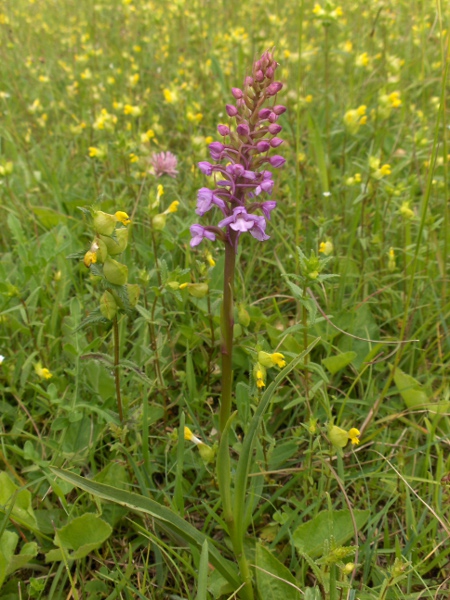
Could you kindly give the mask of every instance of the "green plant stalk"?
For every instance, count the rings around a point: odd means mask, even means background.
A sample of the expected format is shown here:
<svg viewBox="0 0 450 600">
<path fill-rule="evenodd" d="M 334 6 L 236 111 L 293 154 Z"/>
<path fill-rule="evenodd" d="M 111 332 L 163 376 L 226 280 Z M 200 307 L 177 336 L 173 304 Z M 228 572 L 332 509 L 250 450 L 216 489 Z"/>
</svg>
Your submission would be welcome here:
<svg viewBox="0 0 450 600">
<path fill-rule="evenodd" d="M 118 321 L 116 315 L 113 320 L 113 328 L 114 350 L 114 374 L 116 394 L 117 404 L 120 422 L 123 423 L 123 412 L 121 395 L 120 384 L 119 345 L 119 338 Z"/>
<path fill-rule="evenodd" d="M 219 428 L 221 440 L 216 466 L 222 503 L 222 508 L 232 544 L 235 557 L 238 563 L 242 579 L 245 584 L 238 594 L 244 600 L 253 600 L 254 596 L 253 591 L 252 575 L 244 551 L 244 532 L 243 527 L 236 527 L 236 520 L 232 510 L 230 482 L 230 463 L 228 437 L 229 428 L 231 424 L 232 390 L 233 381 L 232 362 L 234 318 L 233 314 L 234 302 L 234 284 L 236 261 L 236 243 L 237 233 L 229 228 L 229 237 L 225 243 L 224 285 L 221 319 L 222 390 L 219 414 Z M 238 507 L 240 513 L 238 521 L 242 523 L 244 506 Z"/>
<path fill-rule="evenodd" d="M 222 386 L 221 401 L 219 415 L 219 429 L 221 435 L 231 414 L 233 373 L 232 368 L 233 334 L 234 321 L 233 312 L 234 281 L 236 261 L 236 255 L 235 244 L 237 233 L 229 228 L 229 239 L 225 243 L 224 287 L 221 320 L 221 330 L 222 338 L 221 343 L 222 365 Z"/>
</svg>

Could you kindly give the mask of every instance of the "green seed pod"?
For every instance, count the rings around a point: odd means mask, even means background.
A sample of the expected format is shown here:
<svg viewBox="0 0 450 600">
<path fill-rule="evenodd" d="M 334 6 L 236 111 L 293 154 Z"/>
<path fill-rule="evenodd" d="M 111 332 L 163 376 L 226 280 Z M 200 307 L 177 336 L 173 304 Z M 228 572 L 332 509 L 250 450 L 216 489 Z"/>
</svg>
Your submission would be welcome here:
<svg viewBox="0 0 450 600">
<path fill-rule="evenodd" d="M 96 252 L 97 258 L 97 262 L 103 264 L 105 261 L 108 255 L 108 250 L 106 245 L 103 240 L 98 237 L 95 240 L 96 245 L 97 243 L 98 248 Z"/>
<path fill-rule="evenodd" d="M 135 307 L 138 301 L 140 293 L 140 286 L 137 284 L 127 284 L 127 289 L 130 306 L 133 308 Z"/>
<path fill-rule="evenodd" d="M 117 313 L 118 308 L 114 298 L 110 292 L 105 291 L 102 296 L 100 300 L 100 310 L 103 316 L 109 320 L 113 320 L 113 319 Z"/>
<path fill-rule="evenodd" d="M 93 222 L 94 228 L 96 233 L 106 236 L 110 236 L 116 228 L 117 218 L 113 215 L 106 213 L 102 211 L 94 211 L 93 216 Z"/>
<path fill-rule="evenodd" d="M 207 464 L 213 462 L 213 461 L 215 457 L 215 453 L 214 449 L 202 443 L 200 443 L 197 445 L 199 453 L 204 463 Z"/>
<path fill-rule="evenodd" d="M 238 310 L 238 320 L 240 324 L 244 327 L 248 327 L 251 321 L 250 316 L 248 312 L 245 308 L 243 304 L 240 304 Z"/>
<path fill-rule="evenodd" d="M 105 262 L 103 267 L 103 271 L 104 275 L 109 282 L 115 285 L 124 285 L 127 283 L 128 275 L 128 270 L 127 266 L 122 264 L 115 260 L 108 257 Z"/>
<path fill-rule="evenodd" d="M 122 253 L 126 249 L 128 242 L 128 234 L 129 230 L 126 228 L 115 229 L 115 238 L 111 237 L 100 235 L 100 239 L 106 246 L 109 255 L 114 256 Z"/>
<path fill-rule="evenodd" d="M 328 432 L 328 436 L 332 444 L 337 448 L 343 448 L 347 445 L 349 438 L 347 431 L 337 426 L 332 425 Z"/>
<path fill-rule="evenodd" d="M 153 217 L 152 221 L 152 225 L 154 229 L 158 231 L 162 231 L 165 227 L 166 223 L 166 215 L 162 214 L 158 214 Z"/>
<path fill-rule="evenodd" d="M 196 284 L 191 284 L 188 286 L 188 290 L 189 294 L 196 298 L 201 298 L 205 297 L 208 293 L 209 289 L 208 284 L 204 283 L 200 283 Z"/>
</svg>

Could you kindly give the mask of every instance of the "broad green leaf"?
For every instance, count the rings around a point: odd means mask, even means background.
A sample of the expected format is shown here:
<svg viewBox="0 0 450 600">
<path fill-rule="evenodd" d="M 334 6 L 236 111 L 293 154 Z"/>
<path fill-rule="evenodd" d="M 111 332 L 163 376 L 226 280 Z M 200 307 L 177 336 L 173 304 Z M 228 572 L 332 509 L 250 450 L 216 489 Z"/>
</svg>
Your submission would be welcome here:
<svg viewBox="0 0 450 600">
<path fill-rule="evenodd" d="M 0 539 L 0 587 L 1 587 L 6 577 L 8 570 L 8 566 L 14 554 L 15 549 L 17 545 L 19 537 L 16 533 L 5 530 L 2 535 Z"/>
<path fill-rule="evenodd" d="M 256 577 L 257 587 L 261 598 L 265 600 L 299 600 L 302 596 L 297 586 L 297 582 L 287 567 L 280 562 L 266 547 L 260 543 L 256 545 L 255 559 L 256 565 Z"/>
<path fill-rule="evenodd" d="M 22 568 L 38 555 L 38 546 L 36 542 L 29 542 L 23 546 L 19 554 L 12 556 L 11 560 L 10 560 L 6 570 L 6 574 L 9 575 L 17 570 Z"/>
<path fill-rule="evenodd" d="M 307 522 L 300 525 L 295 531 L 293 535 L 294 544 L 298 549 L 312 557 L 318 557 L 322 555 L 324 551 L 324 543 L 332 541 L 337 546 L 341 546 L 347 542 L 354 534 L 354 530 L 352 518 L 349 510 L 342 510 L 330 512 L 326 510 L 317 514 L 314 518 Z M 354 510 L 353 513 L 358 530 L 364 526 L 368 519 L 370 514 L 370 510 Z"/>
<path fill-rule="evenodd" d="M 22 525 L 29 527 L 31 529 L 37 529 L 37 523 L 31 504 L 31 493 L 26 489 L 21 489 L 14 483 L 6 472 L 2 472 L 0 475 L 0 505 L 7 507 L 11 501 L 13 505 L 11 512 L 11 518 L 18 521 Z"/>
<path fill-rule="evenodd" d="M 92 551 L 100 547 L 103 543 L 112 533 L 112 527 L 102 519 L 93 513 L 88 513 L 74 519 L 62 528 L 58 529 L 54 539 L 54 543 L 65 551 L 69 559 L 77 559 L 85 557 Z M 57 549 L 47 553 L 46 558 L 47 562 L 54 560 L 62 560 L 62 553 Z M 71 549 L 74 552 L 70 553 Z"/>
<path fill-rule="evenodd" d="M 331 374 L 334 374 L 341 370 L 351 363 L 357 355 L 355 351 L 348 351 L 340 354 L 336 356 L 331 356 L 322 360 L 322 363 Z"/>
<path fill-rule="evenodd" d="M 241 585 L 235 566 L 221 556 L 213 541 L 183 519 L 174 513 L 168 508 L 149 498 L 130 492 L 124 491 L 108 485 L 97 483 L 61 469 L 51 468 L 52 472 L 63 479 L 72 483 L 85 491 L 103 499 L 115 502 L 132 510 L 150 515 L 157 521 L 161 528 L 181 538 L 186 542 L 194 545 L 200 552 L 204 541 L 208 538 L 209 554 L 209 559 L 212 565 L 232 584 L 234 590 Z"/>
<path fill-rule="evenodd" d="M 423 406 L 428 403 L 428 397 L 421 384 L 413 377 L 405 373 L 397 367 L 394 373 L 394 382 L 407 407 L 411 409 Z"/>
<path fill-rule="evenodd" d="M 34 542 L 27 543 L 23 546 L 19 554 L 15 555 L 14 553 L 19 540 L 19 536 L 16 533 L 5 530 L 0 539 L 0 587 L 1 587 L 6 577 L 30 562 L 38 553 L 38 545 Z"/>
</svg>

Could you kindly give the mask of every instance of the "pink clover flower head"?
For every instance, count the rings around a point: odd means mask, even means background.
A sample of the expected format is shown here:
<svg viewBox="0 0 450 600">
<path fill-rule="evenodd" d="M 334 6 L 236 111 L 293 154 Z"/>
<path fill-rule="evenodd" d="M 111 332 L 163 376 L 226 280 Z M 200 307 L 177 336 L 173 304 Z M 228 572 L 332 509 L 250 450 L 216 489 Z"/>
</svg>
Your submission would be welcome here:
<svg viewBox="0 0 450 600">
<path fill-rule="evenodd" d="M 211 241 L 215 241 L 216 237 L 214 233 L 210 231 L 206 228 L 198 224 L 195 224 L 190 227 L 190 231 L 192 238 L 190 241 L 190 247 L 194 247 L 200 244 L 204 238 L 208 239 Z"/>
<path fill-rule="evenodd" d="M 152 164 L 151 174 L 157 177 L 161 177 L 163 175 L 167 175 L 174 178 L 178 175 L 177 167 L 178 161 L 175 155 L 169 151 L 166 152 L 153 153 L 150 158 L 151 166 Z"/>
<path fill-rule="evenodd" d="M 232 229 L 240 234 L 249 231 L 252 236 L 260 241 L 266 241 L 270 236 L 265 235 L 266 222 L 264 217 L 247 213 L 246 207 L 240 206 L 233 209 L 233 214 L 220 221 L 217 226 L 221 227 L 228 226 Z"/>
</svg>

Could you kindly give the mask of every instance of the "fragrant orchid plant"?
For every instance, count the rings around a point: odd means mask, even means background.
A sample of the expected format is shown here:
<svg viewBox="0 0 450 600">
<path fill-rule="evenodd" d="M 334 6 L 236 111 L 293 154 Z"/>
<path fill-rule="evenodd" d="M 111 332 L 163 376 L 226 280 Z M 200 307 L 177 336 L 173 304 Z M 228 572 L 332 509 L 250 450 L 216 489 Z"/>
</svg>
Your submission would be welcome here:
<svg viewBox="0 0 450 600">
<path fill-rule="evenodd" d="M 205 239 L 212 241 L 221 240 L 225 246 L 225 269 L 222 320 L 222 395 L 219 419 L 220 431 L 224 429 L 231 412 L 232 386 L 233 291 L 237 247 L 240 236 L 248 232 L 259 241 L 266 241 L 269 237 L 266 232 L 267 223 L 277 203 L 269 199 L 274 185 L 272 173 L 267 167 L 280 168 L 286 160 L 278 154 L 271 155 L 270 151 L 279 147 L 284 142 L 278 135 L 282 129 L 277 120 L 286 110 L 285 106 L 275 103 L 276 96 L 283 86 L 281 82 L 275 81 L 275 74 L 278 64 L 274 59 L 272 51 L 266 51 L 253 65 L 251 76 L 245 78 L 243 88 L 231 88 L 236 103 L 226 105 L 226 113 L 235 123 L 235 127 L 223 124 L 218 125 L 218 131 L 223 141 L 213 141 L 209 146 L 211 157 L 214 162 L 202 161 L 198 166 L 206 176 L 214 176 L 214 189 L 203 187 L 198 191 L 196 213 L 201 217 L 215 207 L 222 215 L 217 225 L 191 225 L 191 246 L 195 247 Z"/>
</svg>

